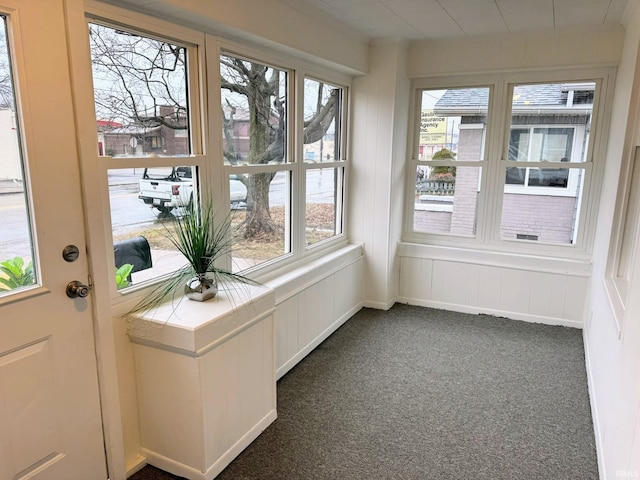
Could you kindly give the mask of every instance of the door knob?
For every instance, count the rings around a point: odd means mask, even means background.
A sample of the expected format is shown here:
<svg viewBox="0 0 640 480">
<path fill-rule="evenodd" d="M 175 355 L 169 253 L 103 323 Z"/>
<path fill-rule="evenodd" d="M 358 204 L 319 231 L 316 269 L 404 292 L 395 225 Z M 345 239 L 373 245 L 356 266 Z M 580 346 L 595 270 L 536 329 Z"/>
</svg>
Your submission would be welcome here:
<svg viewBox="0 0 640 480">
<path fill-rule="evenodd" d="M 69 298 L 79 298 L 77 297 L 83 298 L 87 297 L 90 291 L 91 287 L 82 283 L 78 281 L 71 281 L 66 288 L 66 293 Z"/>
</svg>

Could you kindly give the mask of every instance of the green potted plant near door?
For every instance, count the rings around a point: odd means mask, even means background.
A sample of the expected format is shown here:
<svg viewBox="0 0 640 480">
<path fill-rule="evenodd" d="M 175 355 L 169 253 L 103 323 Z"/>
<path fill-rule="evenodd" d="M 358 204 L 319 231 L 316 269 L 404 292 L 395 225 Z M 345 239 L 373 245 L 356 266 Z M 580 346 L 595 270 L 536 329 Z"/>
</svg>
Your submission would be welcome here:
<svg viewBox="0 0 640 480">
<path fill-rule="evenodd" d="M 230 254 L 232 249 L 232 218 L 230 214 L 223 217 L 218 216 L 211 200 L 206 200 L 201 204 L 201 208 L 190 207 L 177 212 L 171 220 L 170 226 L 165 226 L 166 237 L 185 258 L 187 263 L 162 281 L 132 309 L 130 313 L 150 311 L 159 305 L 169 297 L 175 297 L 181 291 L 187 299 L 198 301 L 206 301 L 216 296 L 219 285 L 232 282 L 257 285 L 258 283 L 243 275 L 232 272 L 219 266 L 220 260 Z"/>
</svg>

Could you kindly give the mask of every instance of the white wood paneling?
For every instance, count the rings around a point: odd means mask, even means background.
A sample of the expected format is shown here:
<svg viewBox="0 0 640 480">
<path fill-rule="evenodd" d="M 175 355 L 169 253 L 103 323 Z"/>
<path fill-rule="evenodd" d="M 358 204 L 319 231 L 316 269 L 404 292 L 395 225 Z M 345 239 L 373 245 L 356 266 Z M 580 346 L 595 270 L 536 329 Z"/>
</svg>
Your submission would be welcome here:
<svg viewBox="0 0 640 480">
<path fill-rule="evenodd" d="M 276 418 L 275 344 L 273 315 L 275 302 L 274 290 L 261 287 L 246 287 L 247 298 L 231 300 L 230 290 L 222 290 L 210 302 L 191 302 L 186 300 L 176 305 L 170 302 L 145 315 L 131 318 L 130 338 L 134 344 L 140 413 L 141 451 L 148 463 L 191 480 L 212 480 Z"/>
<path fill-rule="evenodd" d="M 478 304 L 480 296 L 480 265 L 469 265 L 466 270 L 465 287 L 465 304 Z"/>
<path fill-rule="evenodd" d="M 406 106 L 409 101 L 409 82 L 406 76 L 406 44 L 392 40 L 374 42 L 369 51 L 370 67 L 368 75 L 355 78 L 352 85 L 351 140 L 352 152 L 349 176 L 349 198 L 356 200 L 348 203 L 347 235 L 351 241 L 362 243 L 367 259 L 366 266 L 367 274 L 363 280 L 364 284 L 366 305 L 376 308 L 388 308 L 396 301 L 398 265 L 394 260 L 397 243 L 401 236 L 403 192 L 405 185 L 404 181 L 407 122 Z"/>
<path fill-rule="evenodd" d="M 520 270 L 508 269 L 503 269 L 502 283 L 496 287 L 500 288 L 500 310 L 517 312 L 521 310 L 529 314 L 529 300 L 531 293 L 531 278 L 534 272 L 528 272 Z"/>
<path fill-rule="evenodd" d="M 431 286 L 433 261 L 429 259 L 419 259 L 411 257 L 400 257 L 400 270 L 403 276 L 406 280 L 406 288 L 405 295 L 409 298 L 430 298 L 432 293 Z"/>
<path fill-rule="evenodd" d="M 589 281 L 582 268 L 572 268 L 577 274 L 561 273 L 566 267 L 553 265 L 550 271 L 544 271 L 544 262 L 539 272 L 532 268 L 530 259 L 524 260 L 524 268 L 518 268 L 512 263 L 506 266 L 479 264 L 472 260 L 456 261 L 448 259 L 456 257 L 447 251 L 444 259 L 430 258 L 435 251 L 432 246 L 427 248 L 429 256 L 420 256 L 420 250 L 413 246 L 409 249 L 399 249 L 404 255 L 400 257 L 401 268 L 399 301 L 407 303 L 472 313 L 485 313 L 528 321 L 581 327 Z M 414 256 L 406 253 L 419 253 Z"/>
<path fill-rule="evenodd" d="M 615 65 L 619 62 L 624 38 L 624 31 L 621 27 L 616 29 L 568 32 L 551 34 L 547 32 L 515 35 L 486 39 L 480 42 L 476 39 L 449 39 L 413 42 L 409 50 L 408 73 L 409 77 L 416 77 L 454 73 L 517 69 L 537 67 L 554 67 L 605 65 Z"/>
<path fill-rule="evenodd" d="M 565 297 L 565 302 L 563 316 L 568 319 L 582 324 L 585 312 L 586 296 L 586 292 L 588 291 L 589 279 L 581 277 L 567 277 L 567 291 Z"/>
<path fill-rule="evenodd" d="M 298 296 L 296 295 L 279 304 L 274 314 L 276 337 L 276 365 L 280 366 L 284 364 L 299 351 L 298 344 L 299 331 L 298 306 Z"/>
<path fill-rule="evenodd" d="M 564 315 L 565 300 L 568 280 L 568 276 L 558 275 L 554 275 L 552 282 L 552 291 L 549 303 L 549 315 L 552 317 L 560 317 Z"/>
<path fill-rule="evenodd" d="M 285 279 L 280 278 L 277 284 L 270 285 L 276 289 L 275 333 L 276 345 L 275 349 L 277 378 L 280 378 L 360 309 L 363 305 L 364 261 L 361 248 L 357 246 L 349 246 L 337 254 L 321 259 L 297 272 L 291 272 Z M 304 288 L 295 288 L 302 283 Z"/>
<path fill-rule="evenodd" d="M 500 307 L 501 288 L 498 287 L 502 284 L 502 277 L 503 269 L 496 267 L 482 265 L 484 266 L 480 266 L 480 275 L 478 288 L 479 290 L 478 305 L 491 310 L 498 310 Z"/>
<path fill-rule="evenodd" d="M 551 301 L 552 295 L 554 291 L 553 286 L 554 275 L 552 274 L 540 272 L 534 272 L 531 277 L 531 286 L 529 302 L 529 312 L 535 315 L 547 317 L 550 313 Z"/>
</svg>

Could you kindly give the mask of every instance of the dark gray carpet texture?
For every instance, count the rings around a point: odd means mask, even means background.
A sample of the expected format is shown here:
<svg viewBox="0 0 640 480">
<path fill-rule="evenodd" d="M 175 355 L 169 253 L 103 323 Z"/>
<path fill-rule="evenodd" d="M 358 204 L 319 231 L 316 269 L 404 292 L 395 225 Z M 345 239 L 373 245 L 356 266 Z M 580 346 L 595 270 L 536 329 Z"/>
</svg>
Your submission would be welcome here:
<svg viewBox="0 0 640 480">
<path fill-rule="evenodd" d="M 278 419 L 218 476 L 217 480 L 268 479 L 288 480 L 489 479 L 522 480 L 598 479 L 598 471 L 586 376 L 581 330 L 527 323 L 483 315 L 471 315 L 398 304 L 386 312 L 364 308 L 278 382 Z M 178 478 L 147 466 L 131 478 L 135 480 L 161 480 Z"/>
</svg>

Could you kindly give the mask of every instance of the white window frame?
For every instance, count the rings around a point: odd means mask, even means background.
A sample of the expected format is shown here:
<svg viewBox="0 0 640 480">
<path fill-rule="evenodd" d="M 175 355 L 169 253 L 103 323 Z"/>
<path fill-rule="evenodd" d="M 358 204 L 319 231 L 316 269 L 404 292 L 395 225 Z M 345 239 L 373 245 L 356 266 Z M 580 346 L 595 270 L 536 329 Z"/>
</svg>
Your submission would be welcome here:
<svg viewBox="0 0 640 480">
<path fill-rule="evenodd" d="M 349 142 L 349 115 L 351 78 L 336 72 L 331 72 L 307 62 L 279 55 L 264 49 L 252 47 L 229 40 L 207 35 L 206 58 L 208 71 L 214 71 L 208 77 L 208 111 L 215 112 L 209 115 L 208 133 L 211 145 L 215 145 L 209 171 L 211 176 L 209 182 L 229 199 L 229 176 L 233 174 L 287 171 L 291 174 L 290 217 L 285 234 L 285 241 L 287 253 L 247 269 L 243 272 L 260 281 L 267 281 L 288 270 L 346 245 L 346 204 L 343 199 L 338 206 L 341 210 L 339 217 L 342 227 L 339 233 L 332 237 L 307 247 L 305 241 L 306 170 L 316 165 L 307 166 L 303 160 L 304 151 L 303 134 L 303 100 L 304 78 L 307 77 L 333 84 L 343 89 L 342 127 L 342 155 L 347 155 Z M 222 120 L 219 114 L 221 101 L 221 90 L 219 70 L 220 55 L 229 55 L 271 66 L 288 72 L 288 81 L 287 130 L 288 142 L 285 146 L 287 162 L 271 165 L 247 165 L 237 166 L 224 164 L 222 149 Z M 322 163 L 323 168 L 344 167 L 343 183 L 335 188 L 342 188 L 342 199 L 347 197 L 348 158 L 339 161 Z M 230 256 L 227 268 L 232 268 Z"/>
<path fill-rule="evenodd" d="M 631 267 L 635 261 L 638 239 L 640 235 L 640 222 L 638 218 L 640 214 L 640 146 L 626 144 L 623 159 L 623 163 L 620 173 L 619 182 L 620 186 L 616 200 L 615 214 L 610 243 L 604 283 L 614 315 L 618 337 L 622 336 L 622 327 L 631 284 Z M 630 114 L 637 113 L 637 105 L 634 110 Z"/>
<path fill-rule="evenodd" d="M 411 242 L 438 244 L 442 245 L 471 243 L 476 244 L 480 242 L 478 224 L 484 221 L 485 209 L 480 207 L 487 202 L 487 194 L 486 189 L 481 188 L 488 164 L 486 159 L 489 158 L 487 135 L 488 125 L 495 123 L 494 106 L 496 79 L 492 77 L 480 79 L 465 77 L 448 77 L 433 79 L 414 80 L 412 85 L 413 93 L 413 108 L 410 108 L 409 132 L 408 141 L 409 145 L 408 152 L 409 156 L 407 172 L 407 191 L 404 220 L 405 224 L 403 240 Z M 481 148 L 478 161 L 438 160 L 423 160 L 419 158 L 420 127 L 422 110 L 422 92 L 426 90 L 442 90 L 448 88 L 455 89 L 478 88 L 489 88 L 489 94 L 487 113 L 487 124 L 483 125 L 476 124 L 460 125 L 459 129 L 483 129 Z M 427 167 L 448 166 L 467 166 L 480 168 L 478 183 L 478 199 L 476 215 L 476 233 L 472 236 L 465 236 L 448 233 L 434 233 L 418 232 L 413 229 L 414 225 L 416 173 L 419 166 Z"/>
<path fill-rule="evenodd" d="M 589 261 L 594 235 L 600 184 L 603 167 L 601 160 L 604 156 L 608 132 L 606 128 L 613 91 L 614 69 L 604 67 L 600 68 L 568 69 L 510 72 L 495 74 L 464 75 L 418 78 L 412 81 L 413 103 L 410 113 L 408 141 L 407 184 L 403 241 L 422 244 L 529 255 L 537 255 Z M 435 162 L 423 162 L 417 159 L 417 152 L 421 91 L 452 88 L 474 88 L 491 86 L 485 136 L 486 142 L 484 162 L 452 162 L 457 166 L 482 166 L 482 187 L 478 195 L 476 233 L 475 237 L 462 237 L 450 234 L 422 233 L 413 230 L 413 219 L 415 184 L 415 172 L 418 165 L 424 163 L 436 166 Z M 596 82 L 594 103 L 592 113 L 587 155 L 584 161 L 557 165 L 551 162 L 515 162 L 507 160 L 508 139 L 511 128 L 511 112 L 514 85 L 554 83 L 575 83 L 579 82 Z M 500 227 L 504 194 L 514 187 L 505 188 L 505 169 L 516 166 L 535 168 L 579 168 L 585 173 L 579 183 L 576 177 L 575 184 L 582 183 L 582 195 L 580 203 L 579 228 L 572 244 L 554 244 L 501 238 Z M 528 187 L 528 193 L 551 194 L 546 187 Z"/>
<path fill-rule="evenodd" d="M 569 169 L 567 187 L 556 187 L 534 186 L 527 185 L 527 181 L 523 185 L 511 184 L 505 184 L 505 193 L 535 195 L 576 197 L 580 176 L 578 171 L 583 163 L 579 160 L 568 162 L 549 162 L 544 164 L 544 169 Z M 585 126 L 568 124 L 556 125 L 541 124 L 539 125 L 523 125 L 515 124 L 511 126 L 511 130 L 528 128 L 531 132 L 537 128 L 570 128 L 574 130 L 572 149 L 572 159 L 580 158 L 579 145 L 578 138 L 583 138 Z M 514 162 L 514 168 L 527 168 L 527 180 L 532 167 L 521 167 L 522 162 Z M 518 167 L 515 167 L 515 163 L 519 163 Z M 531 150 L 532 146 L 530 143 L 529 147 Z"/>
<path fill-rule="evenodd" d="M 91 23 L 132 32 L 151 38 L 169 42 L 187 48 L 187 77 L 190 149 L 190 155 L 162 156 L 128 156 L 122 157 L 100 156 L 97 147 L 91 153 L 95 158 L 101 177 L 105 179 L 105 185 L 102 194 L 102 203 L 108 207 L 102 209 L 103 222 L 110 227 L 105 230 L 105 243 L 108 257 L 106 261 L 110 271 L 110 279 L 115 278 L 115 264 L 113 255 L 112 220 L 109 205 L 109 195 L 107 182 L 109 170 L 128 168 L 174 167 L 187 165 L 196 168 L 198 179 L 194 174 L 194 184 L 202 185 L 204 172 L 207 168 L 207 161 L 204 148 L 206 142 L 202 104 L 203 90 L 205 35 L 187 28 L 175 27 L 170 23 L 137 15 L 132 16 L 119 8 L 92 4 L 85 9 L 85 19 L 87 26 Z M 161 276 L 118 291 L 114 281 L 109 281 L 109 288 L 112 304 L 116 305 L 126 302 L 127 297 L 138 297 L 141 291 L 145 291 L 165 276 Z M 170 37 L 158 32 L 171 31 Z M 98 137 L 96 132 L 94 139 L 96 146 Z M 88 148 L 83 154 L 88 155 Z"/>
<path fill-rule="evenodd" d="M 301 113 L 304 111 L 304 80 L 308 79 L 326 83 L 341 88 L 340 115 L 340 128 L 341 132 L 339 136 L 340 148 L 340 158 L 330 162 L 305 162 L 303 135 L 303 113 L 299 117 L 300 147 L 295 163 L 301 164 L 303 172 L 300 185 L 302 191 L 301 196 L 304 200 L 304 209 L 302 221 L 302 225 L 306 226 L 306 179 L 308 171 L 325 169 L 336 171 L 336 183 L 334 187 L 336 192 L 336 202 L 334 206 L 336 212 L 335 223 L 335 235 L 331 237 L 310 245 L 306 244 L 306 230 L 303 226 L 300 237 L 301 244 L 297 247 L 311 253 L 317 249 L 321 249 L 326 243 L 330 243 L 336 239 L 346 239 L 344 234 L 345 230 L 345 193 L 347 170 L 347 137 L 348 132 L 347 123 L 348 119 L 349 89 L 345 86 L 308 72 L 300 76 L 301 83 L 300 90 Z"/>
<path fill-rule="evenodd" d="M 219 66 L 221 52 L 273 66 L 289 72 L 290 104 L 287 109 L 288 125 L 287 163 L 275 165 L 249 167 L 252 173 L 256 167 L 274 171 L 287 170 L 291 172 L 291 231 L 287 233 L 291 248 L 290 253 L 243 271 L 258 281 L 265 281 L 346 245 L 346 188 L 349 162 L 344 158 L 334 162 L 323 164 L 324 168 L 344 168 L 342 182 L 335 188 L 342 188 L 339 207 L 341 229 L 337 235 L 309 247 L 305 245 L 304 225 L 305 217 L 305 166 L 302 160 L 303 109 L 301 92 L 305 75 L 343 88 L 342 123 L 342 155 L 348 152 L 348 136 L 351 77 L 302 60 L 221 38 L 155 18 L 125 10 L 121 8 L 88 0 L 85 9 L 85 21 L 132 31 L 187 47 L 189 58 L 189 99 L 191 155 L 159 157 L 107 157 L 98 155 L 96 132 L 89 129 L 82 134 L 82 154 L 88 158 L 94 156 L 97 165 L 96 174 L 104 183 L 99 190 L 102 220 L 104 237 L 100 242 L 105 246 L 105 265 L 110 268 L 109 279 L 114 278 L 115 272 L 107 180 L 107 173 L 109 169 L 155 167 L 188 165 L 197 167 L 200 191 L 209 193 L 216 205 L 229 205 L 229 174 L 244 172 L 223 163 Z M 109 282 L 110 302 L 117 312 L 135 304 L 159 280 L 150 280 L 139 285 L 118 291 L 113 281 Z M 94 99 L 91 85 L 79 89 L 78 97 Z M 84 119 L 93 108 L 93 102 L 90 108 L 81 108 Z M 91 77 L 89 61 L 82 68 Z M 226 268 L 232 268 L 232 258 L 228 256 Z M 163 35 L 163 32 L 171 32 L 170 36 Z M 95 113 L 90 120 L 95 123 Z"/>
</svg>

